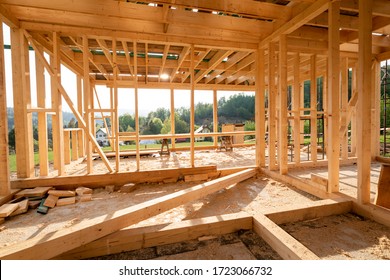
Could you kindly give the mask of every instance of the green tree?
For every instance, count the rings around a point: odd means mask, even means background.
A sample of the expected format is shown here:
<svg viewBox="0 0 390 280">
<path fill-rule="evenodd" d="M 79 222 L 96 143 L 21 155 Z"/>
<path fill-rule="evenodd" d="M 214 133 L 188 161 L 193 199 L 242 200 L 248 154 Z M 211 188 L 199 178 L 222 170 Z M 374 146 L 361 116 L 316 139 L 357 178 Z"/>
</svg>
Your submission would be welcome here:
<svg viewBox="0 0 390 280">
<path fill-rule="evenodd" d="M 119 130 L 122 132 L 128 131 L 128 128 L 129 126 L 134 129 L 135 127 L 135 121 L 132 115 L 126 113 L 120 116 L 119 117 Z"/>
</svg>

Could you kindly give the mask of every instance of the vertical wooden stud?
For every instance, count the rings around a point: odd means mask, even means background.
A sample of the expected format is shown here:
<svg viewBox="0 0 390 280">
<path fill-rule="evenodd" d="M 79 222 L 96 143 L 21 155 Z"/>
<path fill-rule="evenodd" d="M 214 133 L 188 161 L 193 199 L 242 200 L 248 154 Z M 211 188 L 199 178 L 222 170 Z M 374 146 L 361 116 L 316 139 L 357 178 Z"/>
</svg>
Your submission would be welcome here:
<svg viewBox="0 0 390 280">
<path fill-rule="evenodd" d="M 78 130 L 77 133 L 78 153 L 78 157 L 80 158 L 84 156 L 85 154 L 85 153 L 84 146 L 85 148 L 84 141 L 84 131 L 82 130 Z"/>
<path fill-rule="evenodd" d="M 137 54 L 138 54 L 137 49 L 137 44 L 135 41 L 133 45 L 134 61 L 134 82 L 135 86 L 134 90 L 135 94 L 135 121 L 136 141 L 136 159 L 137 171 L 141 170 L 140 169 L 140 154 L 139 133 L 139 118 L 138 97 L 138 73 Z"/>
<path fill-rule="evenodd" d="M 5 74 L 4 53 L 3 30 L 3 24 L 0 20 L 0 162 L 4 165 L 0 169 L 0 195 L 5 196 L 10 194 L 10 175 L 9 160 L 8 137 L 8 125 L 6 93 L 6 79 Z"/>
<path fill-rule="evenodd" d="M 286 35 L 281 35 L 279 42 L 279 78 L 278 82 L 279 102 L 279 111 L 278 126 L 279 130 L 278 137 L 278 154 L 279 168 L 280 174 L 287 174 L 288 170 L 288 158 L 288 131 L 287 108 L 287 50 L 287 42 Z"/>
<path fill-rule="evenodd" d="M 64 150 L 64 163 L 66 164 L 70 164 L 71 160 L 70 153 L 70 130 L 64 130 L 63 132 L 64 138 L 63 136 L 64 142 L 63 146 Z"/>
<path fill-rule="evenodd" d="M 340 118 L 341 123 L 341 127 L 345 127 L 345 131 L 346 131 L 344 134 L 340 135 L 341 151 L 341 158 L 343 159 L 347 159 L 348 157 L 348 127 L 349 123 L 347 123 L 348 94 L 348 70 L 349 72 L 348 63 L 348 59 L 349 58 L 345 57 L 341 60 L 341 101 L 340 99 L 341 107 L 341 120 Z M 340 131 L 342 130 L 341 128 Z"/>
<path fill-rule="evenodd" d="M 11 49 L 12 63 L 13 93 L 14 107 L 15 132 L 17 175 L 20 178 L 28 178 L 34 176 L 33 146 L 32 123 L 32 114 L 27 112 L 27 109 L 31 107 L 30 83 L 28 51 L 29 46 L 21 29 L 13 28 L 11 30 L 11 39 L 12 51 Z"/>
<path fill-rule="evenodd" d="M 195 165 L 195 158 L 194 154 L 195 150 L 195 144 L 194 131 L 195 133 L 194 125 L 195 111 L 194 113 L 195 87 L 195 80 L 194 61 L 195 57 L 194 50 L 194 45 L 191 45 L 191 62 L 190 66 L 191 76 L 191 83 L 190 104 L 190 151 L 191 157 L 190 155 L 191 161 L 191 166 L 194 167 Z"/>
<path fill-rule="evenodd" d="M 310 59 L 310 76 L 311 74 L 310 83 L 310 130 L 311 134 L 310 137 L 311 141 L 310 145 L 311 159 L 314 162 L 318 161 L 317 160 L 317 143 L 318 139 L 317 126 L 317 90 L 316 59 L 316 55 L 312 55 Z"/>
<path fill-rule="evenodd" d="M 216 133 L 218 132 L 218 101 L 217 97 L 218 93 L 217 90 L 213 90 L 213 132 Z M 216 135 L 214 138 L 214 148 L 217 148 L 218 144 L 218 138 Z"/>
<path fill-rule="evenodd" d="M 371 118 L 371 157 L 374 161 L 377 155 L 378 157 L 380 153 L 380 140 L 379 142 L 380 136 L 380 101 L 381 73 L 380 62 L 375 60 L 371 63 L 373 63 L 372 79 L 371 110 L 372 115 Z"/>
<path fill-rule="evenodd" d="M 259 49 L 257 52 L 256 62 L 257 64 L 256 86 L 255 107 L 255 112 L 256 134 L 256 167 L 265 167 L 265 53 L 264 49 Z"/>
<path fill-rule="evenodd" d="M 115 106 L 115 126 L 112 127 L 112 134 L 115 135 L 115 141 L 116 161 L 116 172 L 119 172 L 120 166 L 120 160 L 119 129 L 119 123 L 118 102 L 118 88 L 117 84 L 118 74 L 117 57 L 116 46 L 116 41 L 114 38 L 112 41 L 112 47 L 113 69 L 114 88 L 114 92 L 115 100 L 114 98 Z"/>
<path fill-rule="evenodd" d="M 294 112 L 294 126 L 293 124 L 294 132 L 294 162 L 297 164 L 301 163 L 300 162 L 300 148 L 301 138 L 300 131 L 301 133 L 300 126 L 300 98 L 301 94 L 300 89 L 300 55 L 301 54 L 298 53 L 294 54 L 294 62 L 293 70 L 294 68 L 293 80 L 294 84 L 293 85 L 293 101 L 292 108 Z"/>
<path fill-rule="evenodd" d="M 85 113 L 84 116 L 84 120 L 86 124 L 86 130 L 88 134 L 91 130 L 91 103 L 90 96 L 91 98 L 90 92 L 91 92 L 90 88 L 89 65 L 89 57 L 90 49 L 89 51 L 88 39 L 86 35 L 83 35 L 83 76 L 84 74 L 83 81 L 84 105 L 84 109 Z M 85 148 L 87 167 L 87 173 L 89 174 L 93 173 L 92 152 L 92 145 L 90 140 L 85 138 Z"/>
<path fill-rule="evenodd" d="M 372 38 L 372 1 L 359 1 L 359 42 L 358 75 L 358 92 L 357 115 L 357 129 L 358 137 L 357 154 L 358 158 L 357 162 L 358 168 L 358 186 L 357 198 L 359 203 L 370 203 L 370 186 L 371 154 L 371 82 Z"/>
<path fill-rule="evenodd" d="M 39 158 L 40 176 L 47 176 L 49 171 L 48 158 L 48 147 L 47 118 L 47 114 L 44 112 L 38 112 L 38 126 L 39 148 Z M 46 108 L 46 96 L 45 81 L 44 68 L 43 64 L 36 54 L 35 64 L 36 72 L 37 101 L 38 107 L 42 108 Z"/>
<path fill-rule="evenodd" d="M 268 50 L 268 148 L 269 166 L 269 170 L 277 170 L 276 159 L 276 123 L 275 125 L 276 119 L 276 93 L 275 86 L 276 88 L 275 79 L 275 47 L 274 43 L 270 43 Z"/>
<path fill-rule="evenodd" d="M 175 134 L 175 108 L 174 104 L 175 104 L 174 94 L 174 90 L 175 89 L 171 88 L 170 93 L 170 114 L 171 130 L 171 134 Z M 171 142 L 172 148 L 173 149 L 175 149 L 175 139 L 172 138 Z"/>
<path fill-rule="evenodd" d="M 74 161 L 78 159 L 78 142 L 77 140 L 78 130 L 72 130 L 71 133 L 71 144 L 72 148 L 71 153 L 71 160 Z"/>
<path fill-rule="evenodd" d="M 340 108 L 339 104 L 340 96 L 340 49 L 339 51 L 340 41 L 339 27 L 340 25 L 340 2 L 337 1 L 329 3 L 328 18 L 329 25 L 328 32 L 328 91 L 328 143 L 327 147 L 328 165 L 328 192 L 339 192 L 339 167 L 340 145 L 339 135 L 340 125 L 340 116 L 339 112 Z"/>
</svg>

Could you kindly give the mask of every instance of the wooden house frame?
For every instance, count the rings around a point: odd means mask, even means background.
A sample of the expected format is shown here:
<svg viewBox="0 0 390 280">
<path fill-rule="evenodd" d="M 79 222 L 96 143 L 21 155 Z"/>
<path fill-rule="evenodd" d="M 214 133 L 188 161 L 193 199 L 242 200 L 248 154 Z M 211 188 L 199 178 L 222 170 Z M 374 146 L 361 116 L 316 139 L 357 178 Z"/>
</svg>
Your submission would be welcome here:
<svg viewBox="0 0 390 280">
<path fill-rule="evenodd" d="M 83 0 L 71 2 L 64 0 L 0 0 L 0 20 L 11 28 L 12 67 L 16 141 L 17 179 L 11 181 L 9 168 L 6 87 L 5 72 L 11 69 L 4 61 L 2 26 L 0 30 L 0 161 L 4 166 L 0 171 L 0 194 L 5 198 L 12 194 L 11 190 L 46 185 L 71 186 L 77 184 L 108 184 L 128 178 L 142 178 L 142 172 L 149 172 L 148 179 L 157 181 L 163 179 L 160 171 L 140 170 L 140 147 L 137 143 L 136 155 L 137 171 L 130 174 L 119 173 L 120 155 L 119 143 L 124 140 L 161 139 L 190 138 L 191 169 L 192 174 L 220 172 L 225 175 L 241 169 L 219 171 L 195 165 L 194 101 L 195 90 L 208 89 L 214 92 L 214 127 L 217 127 L 217 91 L 222 90 L 255 91 L 256 127 L 256 168 L 267 175 L 288 183 L 324 199 L 346 199 L 339 192 L 339 169 L 341 164 L 357 162 L 357 197 L 349 198 L 349 209 L 385 224 L 390 225 L 390 211 L 370 203 L 370 164 L 379 156 L 380 114 L 380 62 L 390 58 L 390 3 L 385 0 L 295 0 L 287 1 L 223 0 L 219 1 L 193 0 L 157 0 L 153 1 L 113 0 Z M 138 90 L 146 88 L 169 89 L 171 93 L 170 108 L 174 112 L 174 90 L 189 89 L 191 96 L 190 109 L 191 113 L 190 132 L 186 134 L 175 134 L 173 113 L 171 134 L 154 136 L 139 135 Z M 311 119 L 311 160 L 303 163 L 298 156 L 288 163 L 288 122 L 292 124 L 292 137 L 296 143 L 300 141 L 300 122 L 305 110 L 311 112 L 304 117 Z M 130 88 L 135 91 L 135 133 L 120 133 L 118 126 L 118 88 Z M 93 116 L 96 113 L 108 114 L 113 126 L 111 138 L 117 161 L 113 167 L 96 141 Z M 302 182 L 289 175 L 289 168 L 320 166 L 328 166 L 328 176 L 326 184 Z M 87 176 L 66 176 L 65 166 L 70 160 L 66 152 L 70 139 L 74 140 L 72 159 L 87 156 Z M 53 125 L 54 165 L 59 177 L 48 178 L 47 125 L 47 114 L 52 114 Z M 72 100 L 61 82 L 61 64 L 65 65 L 77 75 L 77 100 Z M 32 113 L 38 113 L 40 171 L 41 177 L 35 177 L 32 125 Z M 326 160 L 317 160 L 317 129 L 315 125 L 318 114 L 324 115 Z M 109 109 L 102 109 L 94 101 L 95 85 L 104 85 L 110 88 L 111 102 Z M 79 129 L 63 129 L 62 116 L 62 98 L 68 104 L 78 121 Z M 35 55 L 36 65 L 37 107 L 32 107 L 29 68 L 29 55 Z M 107 168 L 107 176 L 93 174 L 92 151 L 97 152 Z M 303 108 L 303 82 L 311 81 L 311 108 Z M 315 96 L 319 76 L 323 82 L 323 111 L 318 111 Z M 45 78 L 44 71 L 50 74 L 52 106 L 46 106 Z M 348 73 L 352 74 L 352 97 L 348 97 Z M 201 136 L 216 138 L 225 134 L 215 131 Z M 292 93 L 292 107 L 288 109 L 287 96 L 289 87 Z M 348 127 L 351 123 L 351 149 L 348 148 Z M 184 171 L 179 169 L 169 171 L 170 176 L 177 176 Z M 226 133 L 230 135 L 250 135 L 250 131 Z M 294 152 L 299 154 L 299 145 L 294 145 Z"/>
</svg>

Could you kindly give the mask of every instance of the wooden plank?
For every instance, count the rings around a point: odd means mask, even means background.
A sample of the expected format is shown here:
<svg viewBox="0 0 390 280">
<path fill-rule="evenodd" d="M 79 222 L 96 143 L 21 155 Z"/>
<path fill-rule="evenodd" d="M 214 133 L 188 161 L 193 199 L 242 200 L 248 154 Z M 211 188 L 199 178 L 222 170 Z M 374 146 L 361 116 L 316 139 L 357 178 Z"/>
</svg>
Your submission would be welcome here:
<svg viewBox="0 0 390 280">
<path fill-rule="evenodd" d="M 65 159 L 64 155 L 65 147 L 65 143 L 63 127 L 63 117 L 62 102 L 61 93 L 59 90 L 61 82 L 61 65 L 60 56 L 61 52 L 60 47 L 60 40 L 58 32 L 53 32 L 53 52 L 50 58 L 50 67 L 52 70 L 53 74 L 51 77 L 51 94 L 52 108 L 56 109 L 56 114 L 52 116 L 53 148 L 53 152 L 55 167 L 58 171 L 58 175 L 65 175 Z"/>
<path fill-rule="evenodd" d="M 10 177 L 9 160 L 8 137 L 8 126 L 6 89 L 6 79 L 5 75 L 4 52 L 3 29 L 3 25 L 0 19 L 0 83 L 0 161 L 3 165 L 0 171 L 0 195 L 3 196 L 10 194 Z"/>
<path fill-rule="evenodd" d="M 12 189 L 11 187 L 10 192 L 8 195 L 4 195 L 0 196 L 0 205 L 2 205 L 12 200 L 15 194 L 21 191 L 19 190 L 21 189 Z"/>
<path fill-rule="evenodd" d="M 82 259 L 140 249 L 169 244 L 191 240 L 204 236 L 226 234 L 235 232 L 239 230 L 252 229 L 252 217 L 243 211 L 238 213 L 229 214 L 198 219 L 188 220 L 170 224 L 164 224 L 138 228 L 126 228 L 102 238 L 65 253 L 55 259 Z"/>
<path fill-rule="evenodd" d="M 287 106 L 288 108 L 287 99 L 287 44 L 286 35 L 281 35 L 279 42 L 279 65 L 278 69 L 279 73 L 278 80 L 278 101 L 279 105 L 278 126 L 278 154 L 279 170 L 280 174 L 287 174 L 288 172 L 288 133 Z"/>
<path fill-rule="evenodd" d="M 191 84 L 190 101 L 190 156 L 191 166 L 194 167 L 195 165 L 195 136 L 194 138 L 195 129 L 194 124 L 195 126 L 195 84 L 197 83 L 195 75 L 195 61 L 194 63 L 195 58 L 195 54 L 194 45 L 191 45 L 190 53 L 190 57 L 191 61 L 190 68 L 191 75 L 190 80 Z"/>
<path fill-rule="evenodd" d="M 68 197 L 64 198 L 59 198 L 56 204 L 56 206 L 63 206 L 73 204 L 77 203 L 76 202 L 76 198 L 74 197 Z"/>
<path fill-rule="evenodd" d="M 15 203 L 16 204 L 5 204 L 0 207 L 0 218 L 4 218 L 10 216 L 12 212 L 16 211 L 19 207 L 19 205 Z"/>
<path fill-rule="evenodd" d="M 198 174 L 194 175 L 187 175 L 184 177 L 184 181 L 187 182 L 205 181 L 207 181 L 209 176 L 207 175 L 209 174 Z"/>
<path fill-rule="evenodd" d="M 372 45 L 372 1 L 359 1 L 359 48 L 358 71 L 358 93 L 357 116 L 357 141 L 358 169 L 357 198 L 360 203 L 370 203 L 370 188 L 371 184 L 370 180 L 371 176 L 371 107 L 371 83 Z"/>
<path fill-rule="evenodd" d="M 390 165 L 388 164 L 382 164 L 379 178 L 378 183 L 376 196 L 375 200 L 375 204 L 386 208 L 390 209 Z"/>
<path fill-rule="evenodd" d="M 40 186 L 53 186 L 57 187 L 59 186 L 64 187 L 68 186 L 74 189 L 80 186 L 85 186 L 93 188 L 100 187 L 107 185 L 118 185 L 118 186 L 129 183 L 154 182 L 160 182 L 167 179 L 174 178 L 181 178 L 188 175 L 217 172 L 216 166 L 202 166 L 204 167 L 171 169 L 164 169 L 148 171 L 130 172 L 132 173 L 125 172 L 113 174 L 106 174 L 61 176 L 50 178 L 24 179 L 11 181 L 11 185 L 12 189 L 29 188 Z"/>
<path fill-rule="evenodd" d="M 24 200 L 17 203 L 14 203 L 18 205 L 18 209 L 17 209 L 13 212 L 11 213 L 10 217 L 11 217 L 22 214 L 26 213 L 28 210 L 28 199 L 24 199 Z"/>
<path fill-rule="evenodd" d="M 347 108 L 348 108 L 348 74 L 349 70 L 348 63 L 348 58 L 344 57 L 341 61 L 341 110 L 340 127 L 341 125 L 340 131 L 341 133 L 343 127 L 345 127 L 340 135 L 341 151 L 341 159 L 347 159 L 349 151 L 348 150 L 348 126 L 349 124 Z"/>
<path fill-rule="evenodd" d="M 140 137 L 140 129 L 139 116 L 138 87 L 139 86 L 138 79 L 138 68 L 137 59 L 136 59 L 138 55 L 137 47 L 137 43 L 133 42 L 134 63 L 134 82 L 135 86 L 134 87 L 134 92 L 135 112 L 135 121 L 136 141 L 136 159 L 137 171 L 141 170 L 140 169 L 140 147 L 139 143 Z"/>
<path fill-rule="evenodd" d="M 83 35 L 82 40 L 83 64 L 83 86 L 84 102 L 84 106 L 85 114 L 84 112 L 85 129 L 85 133 L 88 134 L 90 133 L 92 124 L 91 123 L 91 115 L 90 111 L 91 107 L 91 89 L 89 73 L 90 72 L 89 65 L 89 56 L 90 52 L 88 44 L 88 40 L 87 36 Z M 92 147 L 90 139 L 86 139 L 85 144 L 85 149 L 87 168 L 87 174 L 93 173 L 92 152 Z"/>
<path fill-rule="evenodd" d="M 48 193 L 49 195 L 53 195 L 59 197 L 71 197 L 76 196 L 76 192 L 75 191 L 61 190 L 49 190 Z"/>
<path fill-rule="evenodd" d="M 38 112 L 38 132 L 39 142 L 38 140 L 39 148 L 39 160 L 40 176 L 47 176 L 49 172 L 48 147 L 48 139 L 47 120 L 47 116 L 45 112 Z M 39 52 L 36 52 L 35 55 L 36 82 L 37 94 L 37 103 L 38 107 L 42 108 L 46 108 L 46 93 L 45 82 L 44 67 L 41 61 L 38 57 Z"/>
<path fill-rule="evenodd" d="M 317 143 L 318 139 L 317 126 L 317 74 L 317 58 L 315 54 L 311 56 L 310 61 L 310 117 L 310 145 L 311 161 L 316 162 L 317 160 Z"/>
<path fill-rule="evenodd" d="M 47 187 L 48 186 L 44 186 L 40 187 L 36 187 L 33 189 L 26 189 L 19 192 L 15 194 L 15 198 L 22 197 L 40 197 L 45 195 L 52 187 L 51 186 Z"/>
<path fill-rule="evenodd" d="M 295 53 L 294 56 L 293 67 L 294 71 L 293 78 L 293 93 L 292 108 L 294 112 L 293 138 L 294 140 L 294 162 L 298 164 L 300 163 L 300 145 L 301 141 L 300 128 L 300 115 L 301 113 L 299 109 L 300 107 L 300 91 L 301 93 L 300 86 L 300 53 Z"/>
<path fill-rule="evenodd" d="M 352 201 L 345 198 L 337 198 L 333 199 L 329 199 L 314 201 L 309 202 L 299 206 L 299 207 L 287 205 L 281 207 L 277 209 L 265 211 L 263 214 L 277 224 L 291 223 L 319 218 L 334 215 L 338 215 L 350 212 L 352 211 Z"/>
<path fill-rule="evenodd" d="M 69 164 L 71 163 L 70 146 L 70 131 L 66 130 L 64 130 L 63 133 L 64 134 L 63 137 L 64 141 L 63 145 L 64 149 L 64 164 Z"/>
<path fill-rule="evenodd" d="M 390 227 L 390 209 L 389 209 L 379 206 L 372 204 L 360 204 L 357 200 L 353 200 L 352 211 L 353 212 L 357 214 L 377 222 L 388 227 Z"/>
<path fill-rule="evenodd" d="M 312 173 L 311 174 L 311 180 L 316 183 L 320 184 L 326 187 L 328 186 L 328 179 L 316 174 Z"/>
<path fill-rule="evenodd" d="M 265 105 L 265 50 L 260 48 L 257 52 L 256 61 L 257 69 L 256 76 L 255 111 L 256 135 L 256 167 L 264 167 L 266 163 L 265 162 L 266 143 L 265 142 L 265 124 L 266 120 Z"/>
<path fill-rule="evenodd" d="M 329 4 L 329 10 L 328 15 L 329 19 L 328 40 L 329 45 L 328 50 L 328 90 L 327 94 L 328 104 L 328 129 L 327 133 L 328 137 L 327 149 L 329 182 L 328 187 L 328 192 L 339 192 L 339 166 L 340 144 L 339 136 L 340 122 L 339 112 L 340 110 L 340 76 L 340 49 L 339 51 L 340 41 L 339 27 L 340 21 L 340 2 L 336 1 Z"/>
<path fill-rule="evenodd" d="M 55 207 L 57 202 L 59 199 L 59 197 L 54 195 L 49 195 L 46 199 L 43 205 L 44 206 L 51 208 Z"/>
<path fill-rule="evenodd" d="M 213 90 L 213 132 L 216 133 L 218 132 L 218 96 L 218 92 L 217 90 Z M 218 137 L 214 137 L 213 139 L 214 147 L 217 147 L 218 145 Z"/>
<path fill-rule="evenodd" d="M 257 174 L 255 169 L 248 169 L 225 177 L 208 182 L 155 199 L 126 208 L 121 210 L 117 210 L 110 214 L 110 218 L 106 215 L 101 216 L 88 221 L 83 221 L 69 228 L 55 232 L 43 237 L 32 238 L 9 247 L 0 249 L 0 259 L 48 259 L 56 256 L 119 230 L 153 216 L 191 201 L 199 199 L 207 195 L 252 177 Z"/>
<path fill-rule="evenodd" d="M 253 217 L 253 230 L 269 244 L 283 259 L 288 260 L 319 260 L 320 258 L 286 232 L 282 229 L 275 223 L 264 215 L 258 214 Z"/>
<path fill-rule="evenodd" d="M 78 159 L 78 148 L 77 137 L 78 131 L 74 130 L 75 131 L 71 131 L 71 148 L 72 146 L 71 155 L 71 160 L 74 161 Z"/>
<path fill-rule="evenodd" d="M 75 191 L 77 194 L 78 195 L 80 196 L 86 194 L 92 194 L 93 192 L 93 190 L 89 188 L 83 187 L 78 187 Z"/>
<path fill-rule="evenodd" d="M 276 65 L 275 44 L 270 42 L 268 49 L 268 156 L 269 160 L 268 165 L 269 170 L 276 170 L 276 110 L 276 92 L 275 69 Z"/>
<path fill-rule="evenodd" d="M 78 150 L 77 148 L 78 152 L 78 157 L 80 158 L 84 156 L 85 154 L 84 143 L 85 145 L 84 140 L 84 131 L 81 130 L 77 132 L 77 136 Z"/>
<path fill-rule="evenodd" d="M 29 66 L 29 57 L 28 44 L 21 29 L 12 28 L 11 31 L 11 44 L 13 47 L 11 51 L 12 63 L 13 94 L 15 131 L 16 155 L 17 174 L 18 178 L 27 178 L 34 177 L 33 143 L 32 124 L 32 114 L 27 112 L 27 108 L 31 107 L 31 100 Z"/>
</svg>

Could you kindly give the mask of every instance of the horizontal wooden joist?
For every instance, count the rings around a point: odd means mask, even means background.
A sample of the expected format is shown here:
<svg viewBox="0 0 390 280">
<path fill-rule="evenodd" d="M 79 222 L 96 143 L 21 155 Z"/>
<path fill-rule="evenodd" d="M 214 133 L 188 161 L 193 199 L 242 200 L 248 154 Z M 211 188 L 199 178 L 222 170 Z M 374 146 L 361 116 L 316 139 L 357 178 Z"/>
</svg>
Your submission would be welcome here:
<svg viewBox="0 0 390 280">
<path fill-rule="evenodd" d="M 77 37 L 81 34 L 87 34 L 90 36 L 102 38 L 106 38 L 110 40 L 114 37 L 119 41 L 122 40 L 126 41 L 131 40 L 135 40 L 139 42 L 157 43 L 158 44 L 170 42 L 170 44 L 188 46 L 192 44 L 196 47 L 215 48 L 231 50 L 235 50 L 252 51 L 257 49 L 259 43 L 241 41 L 233 38 L 230 39 L 222 37 L 222 39 L 218 40 L 210 38 L 198 38 L 175 34 L 152 34 L 141 32 L 135 32 L 119 30 L 116 28 L 109 29 L 89 27 L 71 26 L 66 26 L 59 24 L 40 23 L 21 21 L 20 24 L 23 29 L 41 32 L 43 30 L 50 32 L 57 32 Z"/>
<path fill-rule="evenodd" d="M 119 230 L 184 204 L 204 197 L 226 187 L 231 186 L 250 178 L 256 175 L 256 169 L 248 169 L 224 177 L 169 194 L 164 196 L 103 215 L 90 220 L 84 220 L 74 226 L 62 230 L 50 233 L 44 236 L 37 236 L 25 241 L 4 248 L 0 248 L 0 257 L 2 260 L 7 259 L 49 259 L 93 241 L 113 233 Z"/>
<path fill-rule="evenodd" d="M 18 189 L 33 188 L 39 186 L 53 186 L 59 188 L 71 189 L 81 185 L 91 187 L 89 188 L 100 187 L 108 185 L 121 185 L 129 183 L 161 182 L 166 179 L 177 178 L 187 175 L 207 173 L 212 173 L 217 171 L 216 166 L 204 166 L 202 167 L 171 169 L 161 169 L 159 170 L 117 173 L 107 174 L 81 175 L 61 176 L 49 178 L 21 179 L 11 181 L 11 188 Z"/>
<path fill-rule="evenodd" d="M 39 22 L 69 26 L 76 26 L 102 29 L 117 30 L 132 32 L 140 32 L 150 34 L 165 34 L 180 35 L 185 37 L 189 37 L 215 39 L 227 39 L 237 41 L 250 42 L 254 43 L 272 32 L 273 27 L 272 23 L 266 22 L 259 22 L 246 19 L 222 17 L 216 20 L 214 15 L 192 15 L 195 13 L 182 11 L 170 11 L 170 13 L 185 13 L 185 15 L 171 16 L 175 19 L 170 23 L 168 32 L 164 31 L 164 26 L 161 22 L 155 21 L 162 16 L 156 16 L 149 20 L 144 12 L 136 13 L 142 16 L 139 18 L 123 17 L 89 14 L 71 11 L 53 10 L 49 10 L 41 8 L 35 8 L 19 6 L 6 5 L 15 16 L 21 21 L 36 22 L 39 18 Z M 180 16 L 182 21 L 175 20 Z M 229 29 L 228 26 L 234 26 Z"/>
<path fill-rule="evenodd" d="M 102 238 L 65 253 L 54 259 L 83 259 L 118 253 L 125 251 L 130 251 L 192 240 L 204 236 L 211 236 L 232 233 L 241 230 L 252 230 L 252 216 L 243 212 L 238 213 L 222 215 L 197 219 L 188 220 L 170 224 L 162 224 L 139 228 L 126 228 Z"/>
</svg>

